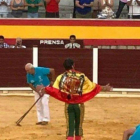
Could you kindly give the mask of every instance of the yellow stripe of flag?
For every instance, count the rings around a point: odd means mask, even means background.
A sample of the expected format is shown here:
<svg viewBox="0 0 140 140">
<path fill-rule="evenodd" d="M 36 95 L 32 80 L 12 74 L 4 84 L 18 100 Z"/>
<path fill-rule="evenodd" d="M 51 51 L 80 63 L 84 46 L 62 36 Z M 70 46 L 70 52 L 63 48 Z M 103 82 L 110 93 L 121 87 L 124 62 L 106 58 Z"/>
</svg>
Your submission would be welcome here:
<svg viewBox="0 0 140 140">
<path fill-rule="evenodd" d="M 28 38 L 68 38 L 71 34 L 75 34 L 76 35 L 78 39 L 140 39 L 140 27 L 110 27 L 92 26 L 79 26 L 81 27 L 75 26 L 0 26 L 0 34 L 4 35 L 7 38 L 15 38 L 20 37 L 25 39 Z"/>
</svg>

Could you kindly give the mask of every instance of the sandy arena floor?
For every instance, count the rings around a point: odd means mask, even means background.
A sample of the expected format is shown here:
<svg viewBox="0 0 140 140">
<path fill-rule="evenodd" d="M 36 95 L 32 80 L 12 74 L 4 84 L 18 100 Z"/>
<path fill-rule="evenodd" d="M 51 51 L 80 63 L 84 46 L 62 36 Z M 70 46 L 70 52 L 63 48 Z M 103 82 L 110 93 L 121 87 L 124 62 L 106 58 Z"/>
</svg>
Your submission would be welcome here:
<svg viewBox="0 0 140 140">
<path fill-rule="evenodd" d="M 35 126 L 36 120 L 36 113 L 35 106 L 32 110 L 26 117 L 23 121 L 21 127 L 15 126 L 15 121 L 19 119 L 21 115 L 25 113 L 34 102 L 34 97 L 4 97 L 0 96 L 0 140 L 65 140 L 65 132 L 66 130 L 64 112 L 64 103 L 58 101 L 50 97 L 50 104 L 51 122 L 46 126 Z M 140 117 L 140 98 L 95 98 L 90 101 L 86 103 L 85 117 L 84 126 L 83 124 L 84 132 L 84 136 L 83 140 L 121 140 L 122 138 L 123 131 L 128 128 L 132 127 L 136 125 L 140 122 L 139 115 Z"/>
</svg>

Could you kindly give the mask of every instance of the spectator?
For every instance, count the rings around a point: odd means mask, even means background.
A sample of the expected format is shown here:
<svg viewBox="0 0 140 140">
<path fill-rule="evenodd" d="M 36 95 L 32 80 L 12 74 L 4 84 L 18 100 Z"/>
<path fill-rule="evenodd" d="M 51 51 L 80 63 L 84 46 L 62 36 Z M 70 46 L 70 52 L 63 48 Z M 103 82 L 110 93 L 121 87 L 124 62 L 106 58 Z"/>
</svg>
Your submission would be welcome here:
<svg viewBox="0 0 140 140">
<path fill-rule="evenodd" d="M 73 14 L 73 18 L 76 18 L 76 13 L 75 15 L 76 8 L 76 4 L 75 6 L 76 0 L 73 0 L 74 5 Z"/>
<path fill-rule="evenodd" d="M 71 35 L 70 38 L 70 43 L 66 44 L 65 47 L 66 48 L 71 48 L 69 49 L 74 48 L 81 48 L 80 44 L 76 43 L 76 36 L 75 35 Z"/>
<path fill-rule="evenodd" d="M 27 17 L 30 18 L 38 18 L 39 17 L 38 12 L 40 6 L 43 6 L 43 2 L 42 4 L 41 0 L 26 0 L 26 6 L 28 6 L 28 12 Z"/>
<path fill-rule="evenodd" d="M 60 0 L 46 0 L 46 18 L 59 18 L 59 4 Z"/>
<path fill-rule="evenodd" d="M 114 17 L 114 13 L 112 9 L 112 8 L 114 4 L 114 0 L 100 0 L 101 8 L 102 6 L 102 11 L 98 16 L 98 18 L 103 19 L 110 18 L 114 18 L 115 16 Z"/>
<path fill-rule="evenodd" d="M 97 16 L 99 13 L 100 10 L 101 12 L 101 8 L 100 1 L 98 0 L 94 0 L 93 7 L 93 18 L 97 18 Z"/>
<path fill-rule="evenodd" d="M 127 0 L 127 4 L 129 7 L 129 11 L 128 18 L 136 19 L 140 19 L 140 0 Z"/>
<path fill-rule="evenodd" d="M 23 11 L 25 7 L 24 8 L 25 1 L 23 0 L 11 0 L 11 5 L 10 6 L 12 11 L 11 15 L 12 13 L 13 17 L 17 18 L 21 18 L 23 13 Z"/>
<path fill-rule="evenodd" d="M 95 0 L 76 0 L 76 4 L 75 2 L 76 8 L 76 18 L 92 18 L 92 14 L 91 10 L 92 12 L 93 2 Z"/>
<path fill-rule="evenodd" d="M 9 48 L 9 45 L 6 43 L 4 43 L 4 36 L 0 36 L 0 48 Z"/>
<path fill-rule="evenodd" d="M 7 18 L 8 12 L 8 7 L 10 4 L 10 0 L 0 0 L 0 18 Z"/>
<path fill-rule="evenodd" d="M 119 6 L 117 11 L 116 14 L 116 18 L 119 18 L 122 11 L 124 7 L 127 3 L 127 0 L 120 0 L 119 2 Z M 128 11 L 129 11 L 129 7 L 127 6 Z"/>
<path fill-rule="evenodd" d="M 21 38 L 17 38 L 16 41 L 15 47 L 14 45 L 12 48 L 25 48 L 27 47 L 22 44 L 22 39 Z"/>
</svg>

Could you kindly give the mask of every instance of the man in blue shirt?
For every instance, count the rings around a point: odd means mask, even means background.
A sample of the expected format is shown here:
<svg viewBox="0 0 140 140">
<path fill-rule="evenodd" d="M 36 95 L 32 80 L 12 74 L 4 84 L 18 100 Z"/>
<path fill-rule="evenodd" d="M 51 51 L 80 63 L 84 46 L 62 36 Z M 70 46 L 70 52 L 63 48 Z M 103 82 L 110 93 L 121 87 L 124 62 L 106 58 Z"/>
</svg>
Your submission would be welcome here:
<svg viewBox="0 0 140 140">
<path fill-rule="evenodd" d="M 140 140 L 140 124 L 136 126 L 137 127 L 131 128 L 129 129 L 124 132 L 123 136 L 123 140 Z"/>
<path fill-rule="evenodd" d="M 54 69 L 50 68 L 38 67 L 34 67 L 31 63 L 27 63 L 25 66 L 25 69 L 27 73 L 27 82 L 31 88 L 35 93 L 35 100 L 36 100 L 41 96 L 43 97 L 38 101 L 36 105 L 37 109 L 37 112 L 38 122 L 35 124 L 40 125 L 44 125 L 48 124 L 48 123 L 50 120 L 49 106 L 48 105 L 49 99 L 49 95 L 47 94 L 42 96 L 40 92 L 39 94 L 36 89 L 37 85 L 43 85 L 44 87 L 50 85 L 48 84 L 53 84 L 53 83 L 55 79 L 55 73 Z M 49 80 L 48 75 L 51 75 L 51 81 Z"/>
<path fill-rule="evenodd" d="M 93 2 L 95 0 L 76 0 L 76 4 L 75 2 L 76 8 L 76 18 L 92 18 L 92 14 L 91 10 L 92 12 Z"/>
</svg>

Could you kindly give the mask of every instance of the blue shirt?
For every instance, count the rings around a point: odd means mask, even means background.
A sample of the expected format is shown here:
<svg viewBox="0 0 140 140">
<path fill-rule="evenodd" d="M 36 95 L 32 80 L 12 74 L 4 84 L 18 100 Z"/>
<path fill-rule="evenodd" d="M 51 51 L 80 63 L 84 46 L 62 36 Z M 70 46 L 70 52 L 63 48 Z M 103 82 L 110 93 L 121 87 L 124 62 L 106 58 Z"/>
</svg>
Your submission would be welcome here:
<svg viewBox="0 0 140 140">
<path fill-rule="evenodd" d="M 137 127 L 136 125 L 136 130 L 133 135 L 128 139 L 131 140 L 140 140 L 140 125 L 138 125 Z"/>
<path fill-rule="evenodd" d="M 76 7 L 76 11 L 81 14 L 85 14 L 84 15 L 90 12 L 91 12 L 91 7 L 86 7 L 83 9 L 79 7 Z M 89 4 L 95 0 L 78 0 L 80 5 L 83 5 L 85 2 L 85 4 Z"/>
<path fill-rule="evenodd" d="M 27 83 L 30 84 L 31 84 L 35 87 L 38 85 L 42 85 L 46 86 L 50 84 L 49 77 L 48 79 L 47 75 L 50 74 L 50 69 L 48 68 L 40 67 L 36 67 L 34 68 L 35 70 L 35 74 L 34 75 L 27 73 Z"/>
</svg>

